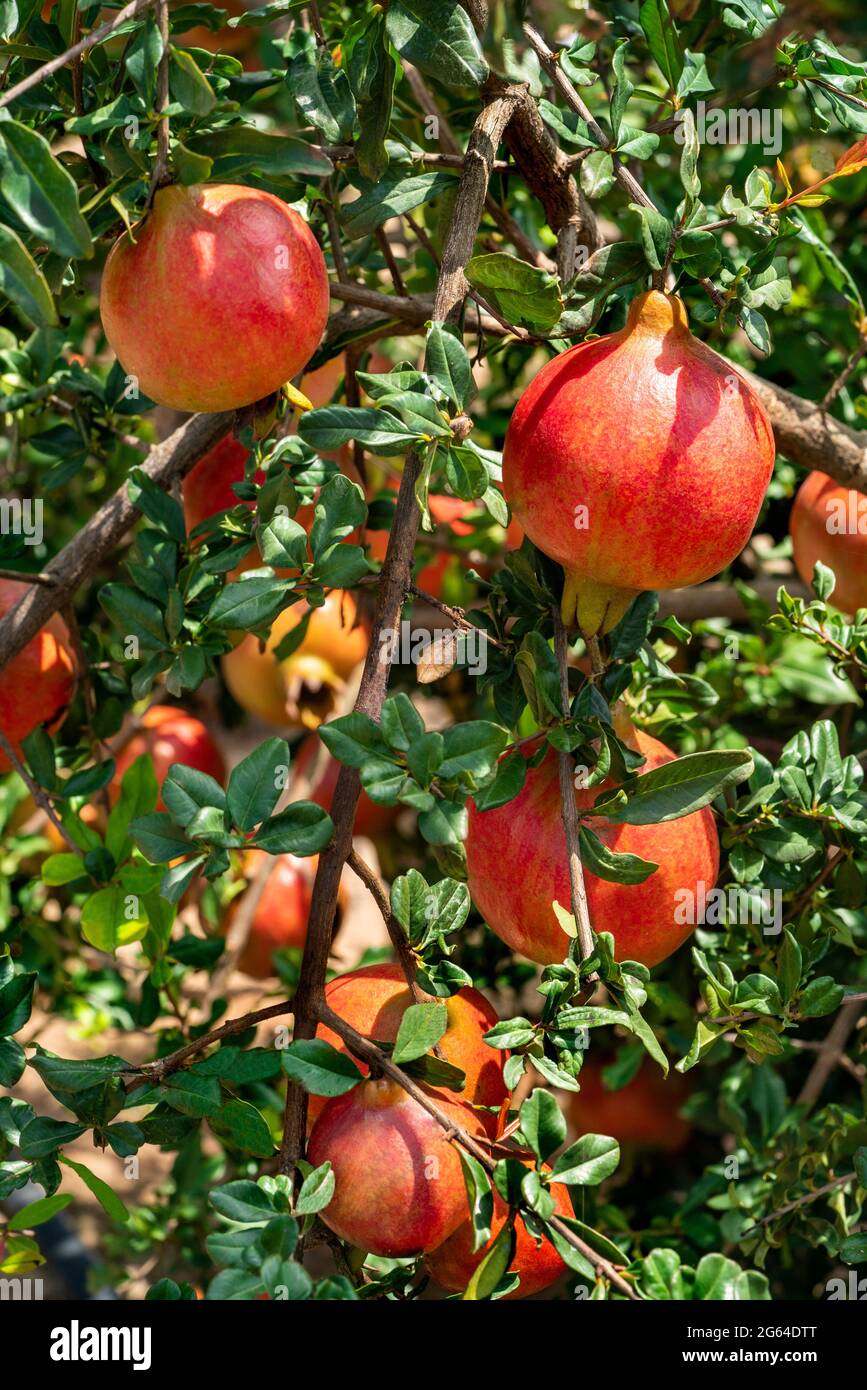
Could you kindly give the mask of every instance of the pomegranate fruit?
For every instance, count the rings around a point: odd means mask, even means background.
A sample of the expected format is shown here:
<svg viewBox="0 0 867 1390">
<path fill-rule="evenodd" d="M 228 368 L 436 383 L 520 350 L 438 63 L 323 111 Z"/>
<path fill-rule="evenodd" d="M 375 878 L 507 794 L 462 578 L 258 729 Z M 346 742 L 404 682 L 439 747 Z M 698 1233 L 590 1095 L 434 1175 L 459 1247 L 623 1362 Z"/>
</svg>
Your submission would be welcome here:
<svg viewBox="0 0 867 1390">
<path fill-rule="evenodd" d="M 567 1105 L 569 1119 L 579 1134 L 591 1132 L 610 1136 L 622 1144 L 631 1144 L 641 1148 L 674 1153 L 684 1146 L 692 1132 L 689 1122 L 680 1116 L 679 1110 L 690 1093 L 690 1084 L 681 1074 L 671 1071 L 667 1079 L 655 1063 L 644 1060 L 633 1078 L 619 1090 L 609 1090 L 602 1075 L 606 1062 L 588 1055 L 579 1074 L 580 1092 L 570 1094 Z"/>
<path fill-rule="evenodd" d="M 0 670 L 0 728 L 16 753 L 20 755 L 20 742 L 41 725 L 56 726 L 73 697 L 77 666 L 67 626 L 59 615 L 54 614 L 29 642 Z M 0 618 L 4 617 L 25 595 L 30 587 L 26 582 L 0 578 Z M 0 772 L 10 771 L 11 763 L 0 749 Z"/>
<path fill-rule="evenodd" d="M 571 348 L 551 361 L 524 392 L 511 418 L 503 454 L 503 489 L 513 512 L 534 544 L 564 567 L 563 621 L 587 635 L 608 632 L 619 620 L 638 591 L 696 584 L 723 570 L 739 553 L 750 537 L 772 471 L 775 450 L 771 425 L 755 392 L 731 364 L 691 335 L 681 299 L 652 290 L 632 300 L 624 330 Z"/>
<path fill-rule="evenodd" d="M 494 1209 L 490 1241 L 479 1251 L 473 1252 L 473 1223 L 469 1217 L 438 1247 L 426 1256 L 425 1264 L 435 1281 L 443 1288 L 451 1292 L 463 1291 L 504 1225 L 509 1211 L 508 1205 L 494 1189 Z M 538 1243 L 519 1214 L 515 1223 L 515 1253 L 508 1272 L 520 1276 L 520 1287 L 505 1295 L 505 1299 L 525 1298 L 550 1286 L 567 1272 L 567 1266 L 551 1243 L 545 1237 Z M 557 1215 L 572 1218 L 574 1214 L 568 1195 L 568 1189 L 563 1183 L 554 1183 L 550 1189 Z"/>
<path fill-rule="evenodd" d="M 814 471 L 804 480 L 789 515 L 795 565 L 803 581 L 811 586 L 815 563 L 820 562 L 835 572 L 836 584 L 830 602 L 845 613 L 854 615 L 859 607 L 867 607 L 867 496 L 855 490 L 843 487 L 822 472 Z"/>
<path fill-rule="evenodd" d="M 160 791 L 172 764 L 181 764 L 207 774 L 222 784 L 225 774 L 225 767 L 221 753 L 205 726 L 199 719 L 176 707 L 154 704 L 142 715 L 142 727 L 130 740 L 117 756 L 115 774 L 109 789 L 113 797 L 119 795 L 122 778 L 129 766 L 139 757 L 147 753 L 151 756 L 160 793 L 156 809 L 166 810 Z"/>
<path fill-rule="evenodd" d="M 500 1108 L 507 1095 L 502 1070 L 509 1054 L 484 1043 L 482 1035 L 497 1023 L 497 1014 L 484 996 L 475 988 L 467 987 L 443 1002 L 447 1009 L 448 1026 L 439 1044 L 444 1060 L 460 1068 L 466 1075 L 465 1090 L 452 1096 L 471 1107 L 486 1107 L 477 1112 L 491 1138 L 496 1134 L 499 1115 L 488 1111 L 488 1107 Z M 326 985 L 325 993 L 328 1006 L 358 1032 L 379 1042 L 392 1043 L 396 1040 L 404 1012 L 414 1001 L 399 963 L 383 963 L 365 967 L 334 979 Z M 316 1034 L 342 1052 L 348 1051 L 339 1036 L 321 1023 Z M 311 1095 L 308 1102 L 308 1115 L 313 1120 L 326 1104 L 323 1098 Z"/>
<path fill-rule="evenodd" d="M 565 832 L 561 814 L 557 755 L 552 748 L 537 769 L 528 769 L 525 784 L 518 797 L 498 808 L 480 813 L 471 800 L 466 844 L 468 884 L 472 897 L 491 929 L 514 949 L 540 965 L 563 961 L 569 945 L 553 911 L 553 899 L 568 909 L 570 892 Z M 642 884 L 626 885 L 598 878 L 585 866 L 584 871 L 591 922 L 596 931 L 613 933 L 618 960 L 631 959 L 652 967 L 668 957 L 692 932 L 695 925 L 675 920 L 678 890 L 691 890 L 697 897 L 701 883 L 708 893 L 715 883 L 719 865 L 719 844 L 713 813 L 706 808 L 679 819 L 651 825 L 614 825 L 600 817 L 587 822 L 610 851 L 635 854 L 660 866 Z M 674 759 L 671 750 L 644 732 L 633 731 L 634 746 L 646 757 L 643 773 Z M 587 810 L 607 783 L 600 788 L 575 790 L 578 810 Z M 521 892 L 504 892 L 503 865 L 508 865 Z"/>
<path fill-rule="evenodd" d="M 335 1194 L 320 1216 L 330 1228 L 353 1245 L 380 1256 L 398 1258 L 432 1250 L 446 1239 L 467 1215 L 468 1205 L 458 1150 L 439 1123 L 397 1084 L 383 1077 L 365 1081 L 346 1094 L 327 1101 L 312 1129 L 306 1156 L 314 1168 L 330 1160 L 336 1180 Z M 455 1124 L 477 1139 L 484 1133 L 481 1121 L 470 1107 L 456 1103 L 447 1092 L 425 1086 L 425 1091 Z"/>
<path fill-rule="evenodd" d="M 275 974 L 273 959 L 276 950 L 286 947 L 302 949 L 306 940 L 313 882 L 318 864 L 318 855 L 302 859 L 287 852 L 271 861 L 273 865 L 253 915 L 248 939 L 238 960 L 239 968 L 255 979 L 267 979 Z M 250 850 L 244 856 L 243 870 L 252 890 L 253 883 L 268 856 L 264 851 Z M 242 894 L 230 904 L 224 923 L 224 931 L 228 931 L 245 898 Z M 338 897 L 336 934 L 346 902 L 346 894 L 341 882 Z"/>
<path fill-rule="evenodd" d="M 314 610 L 302 643 L 281 663 L 272 654 L 283 638 L 297 626 L 309 608 L 303 600 L 284 610 L 273 623 L 264 651 L 255 635 L 250 634 L 221 659 L 223 675 L 230 692 L 242 709 L 278 727 L 314 729 L 330 715 L 349 675 L 365 657 L 368 645 L 367 627 L 355 624 L 357 609 L 351 593 L 333 589 L 322 606 Z"/>
<path fill-rule="evenodd" d="M 297 213 L 271 193 L 235 185 L 171 186 L 158 190 L 152 208 L 131 234 L 125 233 L 113 246 L 103 272 L 100 306 L 105 335 L 127 373 L 137 378 L 139 389 L 160 404 L 182 411 L 223 411 L 249 404 L 275 391 L 304 367 L 318 345 L 328 314 L 329 291 L 324 257 L 311 231 Z"/>
</svg>

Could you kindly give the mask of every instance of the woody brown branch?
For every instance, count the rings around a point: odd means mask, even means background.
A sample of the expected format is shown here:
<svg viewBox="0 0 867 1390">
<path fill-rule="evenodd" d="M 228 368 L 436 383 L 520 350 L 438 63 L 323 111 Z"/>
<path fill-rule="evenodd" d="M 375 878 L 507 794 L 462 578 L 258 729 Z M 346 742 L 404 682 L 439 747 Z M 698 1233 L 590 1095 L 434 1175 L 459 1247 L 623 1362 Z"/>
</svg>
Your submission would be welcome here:
<svg viewBox="0 0 867 1390">
<path fill-rule="evenodd" d="M 354 818 L 360 791 L 360 772 L 345 765 L 340 770 L 332 803 L 333 839 L 320 856 L 311 903 L 307 935 L 295 1003 L 295 1038 L 308 1039 L 314 1037 L 318 1013 L 324 1005 L 324 986 L 342 868 L 351 854 Z M 372 636 L 354 710 L 378 721 L 386 695 L 391 662 L 391 644 L 381 641 L 383 635 L 395 631 L 411 584 L 413 557 L 421 517 L 413 492 L 422 467 L 422 457 L 414 449 L 408 453 L 399 489 L 395 514 L 379 582 Z M 449 227 L 434 302 L 434 320 L 445 321 L 459 306 L 467 286 L 463 268 L 471 255 L 485 202 L 491 165 L 513 104 L 509 97 L 497 97 L 482 109 L 471 136 Z M 303 1088 L 288 1084 L 279 1168 L 286 1174 L 294 1170 L 305 1149 L 307 1096 Z"/>
</svg>

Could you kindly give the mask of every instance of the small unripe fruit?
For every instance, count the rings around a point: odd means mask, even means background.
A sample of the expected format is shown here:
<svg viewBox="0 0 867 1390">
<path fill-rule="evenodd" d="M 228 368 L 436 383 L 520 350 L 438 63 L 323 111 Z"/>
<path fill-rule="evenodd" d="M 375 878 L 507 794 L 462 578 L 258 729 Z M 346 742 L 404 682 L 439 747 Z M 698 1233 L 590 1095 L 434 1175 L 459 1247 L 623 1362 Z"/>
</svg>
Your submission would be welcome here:
<svg viewBox="0 0 867 1390">
<path fill-rule="evenodd" d="M 799 490 L 790 514 L 790 530 L 795 564 L 803 581 L 811 586 L 815 564 L 820 562 L 832 570 L 837 578 L 830 602 L 845 613 L 853 615 L 861 607 L 867 607 L 867 496 L 855 490 L 843 487 L 822 472 L 814 471 L 806 479 Z"/>
<path fill-rule="evenodd" d="M 466 845 L 468 884 L 472 897 L 491 929 L 516 951 L 541 964 L 561 962 L 570 945 L 551 907 L 555 899 L 568 911 L 571 900 L 565 832 L 562 820 L 557 756 L 551 748 L 538 768 L 529 769 L 520 795 L 495 810 L 480 812 L 471 801 Z M 719 866 L 719 843 L 713 815 L 707 808 L 675 820 L 649 825 L 614 825 L 599 817 L 587 822 L 610 851 L 633 854 L 660 866 L 641 884 L 627 885 L 598 878 L 584 865 L 584 873 L 590 917 L 594 931 L 613 933 L 617 958 L 653 966 L 665 959 L 693 933 L 695 921 L 683 921 L 681 893 L 691 891 L 695 903 L 714 886 Z M 642 773 L 673 760 L 674 756 L 665 746 L 640 730 L 633 734 L 636 749 L 647 757 Z M 596 789 L 575 789 L 578 810 L 587 810 L 609 783 Z M 509 894 L 503 887 L 504 864 L 520 890 Z"/>
<path fill-rule="evenodd" d="M 76 673 L 76 663 L 68 629 L 59 615 L 54 614 L 30 641 L 0 671 L 0 728 L 16 753 L 20 755 L 20 742 L 41 725 L 52 727 L 57 724 L 73 697 Z M 18 580 L 0 579 L 0 619 L 13 609 L 29 590 L 29 585 Z M 0 772 L 9 771 L 11 763 L 0 749 Z"/>
<path fill-rule="evenodd" d="M 771 426 L 757 394 L 731 364 L 691 335 L 684 306 L 678 297 L 651 291 L 632 300 L 625 329 L 570 349 L 549 362 L 523 394 L 510 421 L 503 456 L 503 491 L 515 515 L 534 544 L 564 567 L 563 619 L 588 635 L 611 630 L 639 591 L 696 584 L 720 572 L 737 557 L 751 535 L 772 470 L 775 450 Z"/>
<path fill-rule="evenodd" d="M 317 347 L 328 316 L 329 292 L 325 260 L 312 232 L 296 212 L 269 192 L 237 185 L 173 185 L 157 191 L 152 209 L 130 234 L 121 235 L 109 254 L 103 275 L 100 306 L 105 333 L 125 372 L 137 379 L 139 390 L 160 404 L 182 411 L 225 411 L 253 403 L 275 391 L 301 371 Z"/>
</svg>

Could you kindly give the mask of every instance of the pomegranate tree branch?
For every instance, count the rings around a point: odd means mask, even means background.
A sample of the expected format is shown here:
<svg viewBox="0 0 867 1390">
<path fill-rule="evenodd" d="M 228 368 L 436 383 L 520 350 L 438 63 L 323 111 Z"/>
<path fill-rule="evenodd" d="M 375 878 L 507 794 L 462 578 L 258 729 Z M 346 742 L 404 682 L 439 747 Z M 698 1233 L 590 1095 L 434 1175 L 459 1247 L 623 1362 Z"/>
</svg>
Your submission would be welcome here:
<svg viewBox="0 0 867 1390">
<path fill-rule="evenodd" d="M 826 1082 L 844 1051 L 848 1040 L 864 1012 L 864 1001 L 857 997 L 847 1000 L 840 1009 L 822 1045 L 819 1053 L 795 1102 L 809 1111 L 817 1101 Z"/>
<path fill-rule="evenodd" d="M 25 78 L 0 97 L 0 107 L 5 107 L 48 77 L 106 38 L 128 21 L 156 3 L 156 0 L 133 0 L 109 21 L 91 32 L 63 53 L 38 67 Z"/>
<path fill-rule="evenodd" d="M 12 767 L 27 787 L 34 800 L 47 818 L 54 826 L 70 850 L 77 856 L 80 852 L 80 848 L 74 841 L 59 820 L 49 798 L 42 788 L 32 777 L 3 732 L 0 730 L 0 748 Z"/>
<path fill-rule="evenodd" d="M 322 1000 L 317 1011 L 318 1019 L 340 1037 L 352 1051 L 369 1062 L 375 1069 L 401 1086 L 446 1131 L 450 1140 L 458 1142 L 471 1156 L 477 1160 L 489 1175 L 493 1173 L 496 1165 L 489 1153 L 463 1129 L 455 1124 L 453 1118 L 440 1108 L 427 1090 L 413 1080 L 378 1047 L 348 1024 Z M 560 1218 L 555 1216 L 547 1222 L 558 1234 L 583 1256 L 627 1298 L 634 1300 L 638 1297 L 629 1283 L 612 1264 L 597 1253 Z"/>
<path fill-rule="evenodd" d="M 417 965 L 415 957 L 406 936 L 391 910 L 390 904 L 382 885 L 375 873 L 353 847 L 346 862 L 368 890 L 375 901 L 385 924 L 390 939 L 416 1004 L 423 1001 L 424 997 L 416 982 Z"/>
<path fill-rule="evenodd" d="M 739 1239 L 744 1239 L 755 1233 L 765 1226 L 794 1210 L 817 1200 L 828 1193 L 858 1179 L 854 1170 L 848 1173 L 836 1178 L 819 1188 L 782 1206 L 763 1218 L 755 1225 L 744 1232 Z"/>
<path fill-rule="evenodd" d="M 130 500 L 125 482 L 75 536 L 45 567 L 42 583 L 32 586 L 13 609 L 0 622 L 0 669 L 26 645 L 70 594 L 74 593 L 122 538 L 140 513 Z M 229 432 L 235 420 L 234 412 L 194 415 L 163 442 L 154 446 L 140 466 L 150 479 L 165 491 L 175 480 L 183 477 L 198 460 Z"/>
<path fill-rule="evenodd" d="M 333 839 L 319 857 L 295 1006 L 295 1038 L 308 1039 L 314 1037 L 318 1012 L 324 1004 L 324 987 L 342 870 L 352 851 L 353 825 L 361 787 L 359 770 L 342 765 L 332 801 Z M 408 451 L 399 489 L 394 517 L 379 581 L 371 639 L 354 709 L 378 721 L 386 695 L 391 664 L 391 644 L 382 639 L 395 631 L 411 584 L 413 558 L 420 520 L 414 489 L 424 462 L 415 449 Z M 491 165 L 512 104 L 508 98 L 496 98 L 481 110 L 471 136 L 446 239 L 434 302 L 433 317 L 440 322 L 456 309 L 466 289 L 464 266 L 470 257 L 485 204 Z M 279 1169 L 286 1174 L 294 1170 L 305 1149 L 307 1092 L 290 1082 L 287 1091 Z"/>
<path fill-rule="evenodd" d="M 188 1043 L 177 1051 L 155 1061 L 129 1070 L 136 1073 L 128 1089 L 135 1089 L 143 1085 L 158 1082 L 182 1068 L 191 1060 L 214 1043 L 244 1032 L 261 1022 L 273 1018 L 292 1014 L 294 1007 L 293 1002 L 285 1000 L 233 1019 Z"/>
<path fill-rule="evenodd" d="M 562 819 L 564 826 L 568 856 L 570 882 L 571 910 L 576 923 L 581 956 L 585 961 L 593 952 L 593 938 L 582 862 L 579 847 L 579 825 L 575 795 L 575 765 L 571 754 L 565 750 L 557 750 Z M 561 704 L 564 717 L 569 718 L 570 704 L 568 686 L 568 650 L 566 633 L 558 607 L 554 612 L 555 651 L 559 670 Z"/>
</svg>

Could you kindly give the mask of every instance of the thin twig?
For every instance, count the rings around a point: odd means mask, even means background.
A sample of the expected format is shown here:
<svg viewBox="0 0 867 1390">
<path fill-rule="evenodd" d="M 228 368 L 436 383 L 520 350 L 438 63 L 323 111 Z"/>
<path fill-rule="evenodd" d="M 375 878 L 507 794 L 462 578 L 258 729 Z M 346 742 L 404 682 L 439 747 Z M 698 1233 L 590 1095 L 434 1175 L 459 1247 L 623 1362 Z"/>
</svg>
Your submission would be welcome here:
<svg viewBox="0 0 867 1390">
<path fill-rule="evenodd" d="M 57 830 L 71 851 L 78 856 L 81 852 L 80 847 L 76 844 L 58 818 L 48 797 L 41 787 L 32 777 L 4 733 L 0 730 L 0 749 L 5 755 L 12 767 L 28 788 L 34 800 Z"/>
<path fill-rule="evenodd" d="M 567 750 L 557 750 L 561 807 L 568 857 L 570 882 L 571 910 L 577 926 L 578 940 L 582 959 L 587 960 L 593 952 L 593 937 L 582 861 L 579 846 L 579 821 L 575 796 L 575 762 Z M 558 608 L 554 610 L 555 653 L 559 670 L 561 704 L 564 717 L 570 718 L 570 704 L 568 686 L 568 642 Z"/>
<path fill-rule="evenodd" d="M 416 982 L 417 962 L 404 932 L 393 914 L 387 897 L 377 876 L 353 846 L 346 862 L 372 895 L 382 917 L 410 990 L 416 1003 L 423 1002 L 424 996 Z"/>
</svg>

